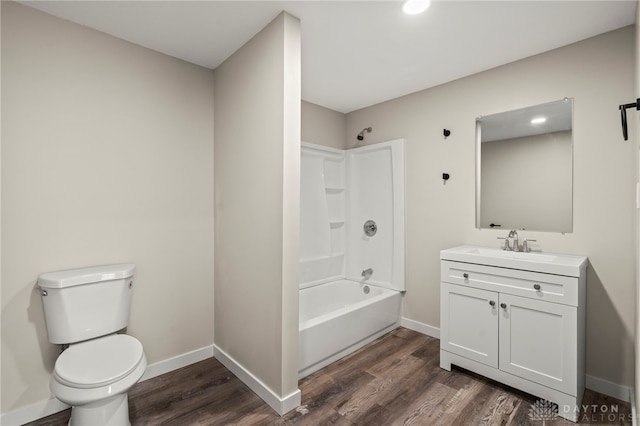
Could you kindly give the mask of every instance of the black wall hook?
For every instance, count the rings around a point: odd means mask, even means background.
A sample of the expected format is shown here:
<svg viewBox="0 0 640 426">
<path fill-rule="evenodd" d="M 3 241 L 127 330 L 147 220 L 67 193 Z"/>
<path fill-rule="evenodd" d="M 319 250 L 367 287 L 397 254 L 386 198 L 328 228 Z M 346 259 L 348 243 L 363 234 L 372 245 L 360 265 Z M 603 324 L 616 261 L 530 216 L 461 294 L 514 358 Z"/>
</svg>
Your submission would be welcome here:
<svg viewBox="0 0 640 426">
<path fill-rule="evenodd" d="M 445 128 L 444 130 L 443 128 L 443 133 L 445 140 L 449 135 L 450 137 L 451 131 Z"/>
<path fill-rule="evenodd" d="M 628 129 L 627 124 L 626 109 L 631 108 L 636 108 L 636 110 L 640 110 L 640 98 L 637 98 L 635 103 L 631 103 L 619 105 L 619 109 L 621 112 L 621 121 L 623 137 L 625 141 L 628 140 Z"/>
</svg>

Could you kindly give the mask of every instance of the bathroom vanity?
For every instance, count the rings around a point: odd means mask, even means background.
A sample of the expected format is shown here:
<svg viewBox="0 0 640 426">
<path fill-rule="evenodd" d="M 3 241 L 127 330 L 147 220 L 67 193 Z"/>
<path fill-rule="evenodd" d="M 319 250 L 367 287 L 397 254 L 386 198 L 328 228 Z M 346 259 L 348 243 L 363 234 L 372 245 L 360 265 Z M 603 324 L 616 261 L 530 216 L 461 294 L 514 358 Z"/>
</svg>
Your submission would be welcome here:
<svg viewBox="0 0 640 426">
<path fill-rule="evenodd" d="M 577 421 L 584 391 L 585 373 L 585 342 L 586 270 L 588 263 L 587 257 L 569 255 L 513 252 L 474 246 L 462 246 L 441 251 L 441 326 L 440 367 L 450 371 L 453 364 L 544 399 L 558 404 L 558 415 L 572 421 Z"/>
</svg>

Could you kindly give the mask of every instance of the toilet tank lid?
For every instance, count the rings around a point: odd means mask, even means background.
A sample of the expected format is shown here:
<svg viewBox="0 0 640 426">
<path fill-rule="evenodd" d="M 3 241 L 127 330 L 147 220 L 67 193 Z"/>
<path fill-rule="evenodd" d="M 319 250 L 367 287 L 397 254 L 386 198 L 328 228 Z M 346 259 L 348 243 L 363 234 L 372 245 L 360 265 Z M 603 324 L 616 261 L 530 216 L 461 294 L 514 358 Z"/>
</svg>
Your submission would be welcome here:
<svg viewBox="0 0 640 426">
<path fill-rule="evenodd" d="M 135 264 L 119 264 L 107 265 L 61 271 L 44 273 L 39 276 L 38 283 L 41 288 L 62 288 L 97 282 L 124 279 L 134 276 L 135 270 Z"/>
</svg>

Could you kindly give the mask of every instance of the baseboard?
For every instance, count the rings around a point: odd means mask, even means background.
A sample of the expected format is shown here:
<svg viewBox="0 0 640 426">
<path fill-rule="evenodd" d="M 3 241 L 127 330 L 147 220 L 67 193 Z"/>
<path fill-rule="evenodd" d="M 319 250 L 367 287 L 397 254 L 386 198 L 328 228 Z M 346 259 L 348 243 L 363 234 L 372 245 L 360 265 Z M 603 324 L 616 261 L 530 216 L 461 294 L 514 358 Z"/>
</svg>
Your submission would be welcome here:
<svg viewBox="0 0 640 426">
<path fill-rule="evenodd" d="M 144 381 L 158 376 L 198 362 L 207 359 L 212 358 L 214 353 L 213 344 L 199 349 L 176 356 L 147 366 L 146 370 L 140 381 Z"/>
<path fill-rule="evenodd" d="M 283 398 L 278 397 L 274 392 L 250 372 L 234 359 L 218 347 L 214 345 L 214 357 L 219 361 L 273 409 L 281 416 L 301 405 L 301 393 L 299 389 Z"/>
<path fill-rule="evenodd" d="M 400 324 L 401 326 L 414 331 L 436 338 L 440 339 L 440 329 L 417 321 L 402 317 Z"/>
<path fill-rule="evenodd" d="M 631 402 L 630 397 L 632 389 L 629 387 L 614 383 L 603 379 L 588 375 L 585 375 L 585 387 L 594 391 L 616 398 L 625 402 Z"/>
<path fill-rule="evenodd" d="M 0 425 L 13 426 L 21 425 L 27 423 L 52 415 L 69 408 L 69 406 L 61 402 L 55 398 L 51 398 L 5 413 L 0 416 Z M 212 345 L 167 359 L 147 366 L 146 370 L 140 381 L 141 382 L 172 371 L 212 357 L 213 357 L 214 350 Z"/>
</svg>

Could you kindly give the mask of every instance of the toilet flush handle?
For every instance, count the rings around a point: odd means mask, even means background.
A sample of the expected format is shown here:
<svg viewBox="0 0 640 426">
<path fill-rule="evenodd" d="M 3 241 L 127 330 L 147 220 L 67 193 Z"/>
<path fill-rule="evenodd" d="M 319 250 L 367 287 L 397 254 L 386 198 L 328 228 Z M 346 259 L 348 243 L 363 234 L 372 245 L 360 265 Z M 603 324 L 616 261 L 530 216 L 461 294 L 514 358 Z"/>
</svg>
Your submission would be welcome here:
<svg viewBox="0 0 640 426">
<path fill-rule="evenodd" d="M 38 284 L 36 286 L 40 293 L 43 297 L 47 296 L 48 294 L 47 290 L 43 288 Z"/>
</svg>

